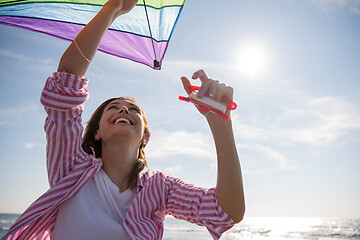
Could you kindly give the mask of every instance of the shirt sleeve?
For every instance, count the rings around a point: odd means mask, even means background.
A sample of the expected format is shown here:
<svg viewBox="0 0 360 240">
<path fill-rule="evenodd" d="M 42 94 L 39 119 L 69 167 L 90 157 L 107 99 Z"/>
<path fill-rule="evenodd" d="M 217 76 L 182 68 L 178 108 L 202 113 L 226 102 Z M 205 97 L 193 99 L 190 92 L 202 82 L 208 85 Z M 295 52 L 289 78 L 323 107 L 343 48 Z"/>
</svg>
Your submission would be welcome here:
<svg viewBox="0 0 360 240">
<path fill-rule="evenodd" d="M 216 189 L 214 188 L 207 189 L 188 184 L 181 180 L 167 175 L 168 189 L 168 196 L 166 205 L 167 213 L 178 219 L 184 220 L 201 226 L 205 226 L 213 238 L 218 240 L 223 233 L 228 230 L 236 224 L 221 207 L 218 202 L 216 196 Z"/>
<path fill-rule="evenodd" d="M 66 176 L 73 166 L 75 159 L 85 159 L 85 154 L 81 147 L 81 141 L 83 129 L 81 116 L 83 109 L 83 103 L 88 99 L 88 92 L 86 88 L 88 80 L 65 72 L 57 72 L 50 76 L 47 80 L 41 96 L 41 101 L 47 113 L 44 129 L 46 134 L 47 144 L 46 150 L 47 158 L 47 163 L 48 179 L 51 187 Z"/>
</svg>

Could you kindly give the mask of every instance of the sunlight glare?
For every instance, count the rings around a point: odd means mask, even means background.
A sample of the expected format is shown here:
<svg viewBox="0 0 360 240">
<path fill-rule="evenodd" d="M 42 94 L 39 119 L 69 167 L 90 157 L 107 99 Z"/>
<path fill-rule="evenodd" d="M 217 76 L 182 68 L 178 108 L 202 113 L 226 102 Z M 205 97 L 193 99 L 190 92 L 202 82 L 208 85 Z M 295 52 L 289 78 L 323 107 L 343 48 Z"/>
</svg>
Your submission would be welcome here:
<svg viewBox="0 0 360 240">
<path fill-rule="evenodd" d="M 255 45 L 249 45 L 241 49 L 239 59 L 239 66 L 242 72 L 252 77 L 259 74 L 264 70 L 266 62 L 265 52 L 261 46 Z"/>
</svg>

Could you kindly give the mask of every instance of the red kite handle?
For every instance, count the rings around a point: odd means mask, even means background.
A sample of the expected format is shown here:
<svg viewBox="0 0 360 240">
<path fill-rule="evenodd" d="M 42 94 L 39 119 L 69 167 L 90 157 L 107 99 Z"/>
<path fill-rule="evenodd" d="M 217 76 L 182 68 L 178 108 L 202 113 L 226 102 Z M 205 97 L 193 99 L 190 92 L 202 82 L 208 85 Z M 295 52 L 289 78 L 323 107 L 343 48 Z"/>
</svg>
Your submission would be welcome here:
<svg viewBox="0 0 360 240">
<path fill-rule="evenodd" d="M 225 114 L 219 109 L 205 103 L 199 101 L 195 99 L 188 97 L 179 96 L 179 100 L 185 101 L 187 102 L 191 102 L 195 104 L 196 104 L 200 111 L 205 112 L 211 111 L 217 113 L 217 114 L 225 119 L 229 120 L 231 118 Z M 237 104 L 233 101 L 232 100 L 225 97 L 224 96 L 221 100 L 221 103 L 225 105 L 226 105 L 226 110 L 234 110 L 237 108 Z M 200 88 L 201 87 L 197 86 L 190 85 L 188 88 L 189 95 L 194 92 L 195 93 L 197 93 Z"/>
</svg>

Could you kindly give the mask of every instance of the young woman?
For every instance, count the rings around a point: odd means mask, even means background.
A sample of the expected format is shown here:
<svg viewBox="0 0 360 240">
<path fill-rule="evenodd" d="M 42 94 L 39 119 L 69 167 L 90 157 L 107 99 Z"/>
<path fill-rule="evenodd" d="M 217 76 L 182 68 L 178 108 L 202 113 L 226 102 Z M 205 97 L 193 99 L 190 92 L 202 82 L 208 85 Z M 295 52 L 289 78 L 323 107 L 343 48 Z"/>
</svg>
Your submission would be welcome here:
<svg viewBox="0 0 360 240">
<path fill-rule="evenodd" d="M 170 214 L 178 218 L 206 227 L 214 239 L 220 238 L 221 234 L 243 219 L 245 208 L 241 170 L 233 135 L 231 120 L 225 120 L 213 113 L 206 114 L 206 118 L 212 132 L 216 147 L 218 163 L 218 179 L 216 188 L 206 189 L 187 184 L 181 180 L 160 172 L 143 171 L 146 161 L 144 149 L 150 137 L 145 114 L 133 98 L 128 97 L 112 98 L 101 104 L 92 116 L 83 134 L 81 114 L 88 95 L 86 88 L 88 80 L 84 76 L 106 30 L 117 17 L 130 11 L 136 4 L 137 0 L 109 0 L 95 17 L 78 35 L 62 56 L 59 65 L 58 71 L 48 78 L 42 94 L 41 101 L 48 115 L 45 122 L 45 129 L 47 136 L 47 164 L 50 189 L 30 206 L 15 223 L 3 239 L 161 239 L 163 234 L 163 222 L 165 215 Z M 193 78 L 202 80 L 199 96 L 209 93 L 218 102 L 223 96 L 233 99 L 233 88 L 207 77 L 204 71 L 200 70 L 194 73 Z M 184 88 L 187 92 L 190 83 L 187 78 L 181 77 Z"/>
</svg>

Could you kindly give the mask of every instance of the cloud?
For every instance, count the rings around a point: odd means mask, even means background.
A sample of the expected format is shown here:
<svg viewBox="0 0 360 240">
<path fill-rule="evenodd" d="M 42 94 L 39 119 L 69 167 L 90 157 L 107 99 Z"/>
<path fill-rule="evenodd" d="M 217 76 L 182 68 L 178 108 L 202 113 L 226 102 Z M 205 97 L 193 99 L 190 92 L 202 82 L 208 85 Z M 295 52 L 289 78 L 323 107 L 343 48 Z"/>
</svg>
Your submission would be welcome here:
<svg viewBox="0 0 360 240">
<path fill-rule="evenodd" d="M 284 113 L 284 117 L 290 121 L 296 118 L 297 125 L 290 129 L 281 133 L 285 136 L 294 141 L 302 142 L 314 146 L 321 146 L 337 140 L 357 130 L 360 130 L 360 110 L 356 104 L 346 101 L 345 99 L 333 97 L 324 97 L 320 98 L 311 99 L 302 107 L 291 110 L 286 110 Z"/>
<path fill-rule="evenodd" d="M 0 55 L 1 55 L 7 58 L 10 58 L 21 61 L 31 61 L 32 59 L 24 55 L 17 53 L 12 52 L 4 49 L 0 49 Z"/>
<path fill-rule="evenodd" d="M 181 165 L 175 165 L 177 166 L 169 167 L 164 169 L 165 172 L 173 174 L 176 173 L 180 172 L 184 169 L 183 168 Z"/>
<path fill-rule="evenodd" d="M 254 147 L 258 150 L 266 154 L 267 157 L 272 159 L 275 160 L 276 165 L 278 170 L 293 170 L 297 168 L 296 165 L 291 164 L 289 160 L 279 152 L 276 151 L 271 148 L 257 144 Z"/>
<path fill-rule="evenodd" d="M 13 121 L 18 121 L 22 120 L 24 116 L 28 116 L 30 113 L 33 117 L 35 111 L 36 113 L 39 109 L 38 105 L 29 103 L 28 103 L 18 107 L 6 109 L 0 109 L 0 125 L 4 126 L 5 125 L 13 124 L 15 122 Z"/>
<path fill-rule="evenodd" d="M 360 0 L 309 0 L 312 2 L 318 5 L 325 11 L 330 11 L 336 9 L 347 9 L 355 13 L 360 14 Z"/>
<path fill-rule="evenodd" d="M 149 156 L 153 158 L 162 158 L 171 156 L 184 155 L 196 157 L 200 157 L 209 158 L 213 159 L 216 156 L 214 146 L 213 147 L 211 136 L 198 132 L 193 133 L 181 130 L 179 131 L 172 132 L 165 130 L 154 129 L 146 151 Z"/>
<path fill-rule="evenodd" d="M 27 62 L 26 63 L 25 67 L 26 66 L 29 70 L 42 73 L 46 73 L 47 74 L 54 71 L 54 66 L 58 65 L 57 64 L 57 60 L 55 61 L 54 59 L 46 58 L 40 59 L 42 58 L 32 58 L 22 54 L 14 52 L 4 49 L 0 49 L 0 55 L 4 56 L 4 57 L 13 59 L 17 61 Z"/>
<path fill-rule="evenodd" d="M 270 130 L 256 126 L 252 123 L 245 123 L 241 121 L 237 115 L 234 115 L 232 118 L 233 126 L 235 134 L 239 136 L 240 138 L 244 139 L 249 140 L 253 139 L 260 140 L 268 139 L 271 134 L 272 136 L 272 132 Z"/>
<path fill-rule="evenodd" d="M 46 145 L 32 142 L 26 142 L 24 145 L 24 146 L 26 149 L 41 148 L 45 148 L 45 146 Z"/>
<path fill-rule="evenodd" d="M 338 141 L 342 138 L 350 135 L 355 131 L 360 130 L 360 109 L 358 105 L 344 98 L 329 96 L 327 97 L 315 98 L 302 100 L 296 107 L 287 107 L 267 125 L 263 125 L 259 120 L 247 123 L 241 122 L 237 117 L 233 118 L 235 134 L 238 138 L 247 140 L 266 141 L 270 139 L 279 143 L 294 144 L 300 142 L 316 147 L 324 146 L 331 143 Z"/>
<path fill-rule="evenodd" d="M 251 167 L 249 166 L 244 168 L 244 173 L 248 175 L 257 175 L 271 172 L 275 171 L 292 170 L 296 170 L 298 166 L 281 153 L 277 151 L 270 147 L 259 144 L 236 144 L 237 148 L 244 150 L 239 150 L 240 156 L 241 161 L 244 161 L 245 165 L 252 163 L 249 165 L 255 164 L 256 167 Z M 253 150 L 250 155 L 242 159 L 245 154 L 246 156 L 246 151 L 243 149 Z M 264 166 L 269 166 L 269 164 L 271 159 L 273 164 L 270 164 L 276 166 L 268 167 L 264 168 Z M 262 163 L 257 162 L 262 160 Z M 263 168 L 259 168 L 260 165 Z M 250 162 L 248 161 L 250 158 Z"/>
</svg>

